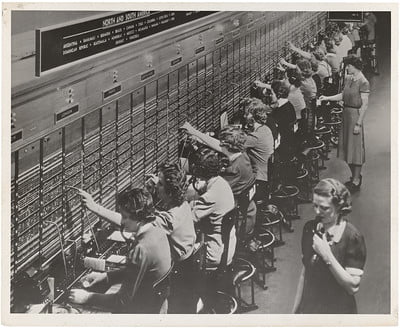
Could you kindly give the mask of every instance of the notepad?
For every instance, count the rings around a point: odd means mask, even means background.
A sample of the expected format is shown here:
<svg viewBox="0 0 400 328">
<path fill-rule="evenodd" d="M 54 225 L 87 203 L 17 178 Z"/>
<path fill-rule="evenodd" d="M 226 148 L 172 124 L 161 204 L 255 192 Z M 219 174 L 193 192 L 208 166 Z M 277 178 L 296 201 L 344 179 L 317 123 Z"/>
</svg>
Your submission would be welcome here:
<svg viewBox="0 0 400 328">
<path fill-rule="evenodd" d="M 125 238 L 122 235 L 120 231 L 115 231 L 106 239 L 119 242 L 125 242 Z M 124 236 L 127 238 L 131 238 L 135 235 L 133 233 L 129 232 L 124 232 Z"/>
<path fill-rule="evenodd" d="M 109 263 L 120 264 L 125 264 L 126 262 L 126 257 L 121 255 L 120 255 L 113 254 L 109 256 L 106 261 Z"/>
</svg>

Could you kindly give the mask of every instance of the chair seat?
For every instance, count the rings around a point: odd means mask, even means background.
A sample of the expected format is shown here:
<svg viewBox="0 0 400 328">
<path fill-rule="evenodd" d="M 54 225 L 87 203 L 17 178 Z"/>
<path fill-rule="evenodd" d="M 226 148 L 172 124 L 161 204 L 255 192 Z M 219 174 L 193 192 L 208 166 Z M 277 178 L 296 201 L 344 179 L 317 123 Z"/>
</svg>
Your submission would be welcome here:
<svg viewBox="0 0 400 328">
<path fill-rule="evenodd" d="M 311 140 L 307 140 L 301 144 L 304 149 L 312 149 L 310 150 L 321 148 L 319 147 L 323 147 L 323 143 L 320 139 L 316 138 L 312 138 Z"/>
<path fill-rule="evenodd" d="M 338 115 L 342 113 L 343 111 L 343 109 L 341 108 L 334 108 L 331 110 L 331 114 Z"/>
<path fill-rule="evenodd" d="M 324 124 L 328 126 L 334 126 L 339 125 L 343 122 L 340 120 L 335 120 L 337 121 L 327 122 Z"/>
<path fill-rule="evenodd" d="M 255 273 L 255 268 L 252 263 L 246 260 L 241 258 L 238 258 L 234 260 L 233 267 L 233 278 L 232 280 L 234 285 L 237 285 L 251 278 Z"/>
<path fill-rule="evenodd" d="M 314 130 L 316 134 L 321 135 L 323 135 L 331 133 L 330 129 L 324 126 L 321 127 Z"/>
<path fill-rule="evenodd" d="M 209 310 L 210 314 L 232 314 L 236 312 L 238 307 L 238 306 L 237 302 L 235 298 L 223 292 L 219 291 L 217 291 L 215 297 L 215 299 L 212 306 Z"/>
<path fill-rule="evenodd" d="M 274 234 L 268 231 L 265 231 L 265 232 L 259 235 L 258 235 L 257 239 L 261 242 L 258 246 L 259 249 L 264 249 L 269 247 L 273 245 L 275 241 L 275 237 Z"/>
<path fill-rule="evenodd" d="M 283 186 L 279 188 L 276 192 L 273 193 L 272 197 L 274 198 L 285 199 L 297 196 L 298 192 L 299 194 L 299 190 L 296 186 L 288 185 L 287 186 Z"/>
<path fill-rule="evenodd" d="M 325 143 L 321 140 L 317 140 L 315 143 L 315 145 L 311 147 L 310 148 L 314 150 L 318 150 L 324 147 L 325 145 Z"/>
<path fill-rule="evenodd" d="M 301 169 L 299 169 L 296 174 L 296 179 L 298 179 L 299 180 L 304 178 L 307 177 L 308 173 L 308 170 L 303 168 Z"/>
<path fill-rule="evenodd" d="M 313 153 L 311 157 L 312 160 L 315 161 L 319 159 L 320 157 L 321 156 L 317 153 Z"/>
</svg>

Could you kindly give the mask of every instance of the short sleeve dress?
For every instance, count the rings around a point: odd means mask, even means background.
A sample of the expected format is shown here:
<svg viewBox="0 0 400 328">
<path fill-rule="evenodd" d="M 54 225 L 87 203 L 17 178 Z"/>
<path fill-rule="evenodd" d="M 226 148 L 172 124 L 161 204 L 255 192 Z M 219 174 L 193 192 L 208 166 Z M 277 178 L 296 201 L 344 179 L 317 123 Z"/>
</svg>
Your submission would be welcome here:
<svg viewBox="0 0 400 328">
<path fill-rule="evenodd" d="M 306 223 L 303 230 L 302 241 L 302 250 L 303 256 L 302 260 L 305 268 L 304 285 L 302 296 L 297 313 L 314 314 L 352 314 L 357 313 L 357 308 L 354 296 L 347 293 L 345 289 L 339 284 L 324 261 L 318 257 L 314 257 L 315 253 L 312 247 L 313 241 L 313 232 L 316 228 L 318 220 L 311 220 Z M 357 229 L 347 221 L 341 238 L 337 243 L 333 242 L 331 246 L 332 251 L 335 257 L 344 268 L 354 268 L 363 270 L 366 259 L 366 249 L 364 239 Z"/>
<path fill-rule="evenodd" d="M 361 127 L 361 132 L 357 135 L 353 134 L 354 127 L 357 122 L 360 113 L 359 110 L 362 105 L 361 93 L 370 93 L 370 87 L 368 81 L 361 72 L 361 76 L 355 80 L 351 77 L 347 77 L 345 81 L 343 92 L 342 91 L 344 106 L 342 123 L 342 127 L 339 134 L 338 157 L 349 164 L 357 165 L 361 165 L 365 163 L 365 151 L 364 126 Z"/>
</svg>

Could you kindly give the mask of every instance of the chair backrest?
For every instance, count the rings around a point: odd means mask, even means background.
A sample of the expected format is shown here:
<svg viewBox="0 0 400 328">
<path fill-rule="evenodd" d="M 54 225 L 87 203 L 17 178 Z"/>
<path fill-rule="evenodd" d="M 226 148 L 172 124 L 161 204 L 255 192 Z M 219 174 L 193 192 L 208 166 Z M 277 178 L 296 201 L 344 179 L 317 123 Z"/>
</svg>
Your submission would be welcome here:
<svg viewBox="0 0 400 328">
<path fill-rule="evenodd" d="M 247 214 L 247 210 L 252 199 L 253 199 L 254 195 L 253 188 L 255 188 L 255 186 L 253 183 L 251 186 L 247 188 L 238 195 L 236 197 L 238 208 L 243 217 L 245 218 Z"/>
<path fill-rule="evenodd" d="M 237 212 L 237 208 L 235 208 L 229 212 L 223 217 L 222 222 L 221 233 L 222 237 L 222 241 L 224 245 L 224 248 L 219 267 L 220 270 L 224 270 L 227 266 L 228 257 L 229 249 L 230 235 L 232 230 L 235 225 L 237 218 L 238 214 Z"/>
<path fill-rule="evenodd" d="M 154 307 L 154 312 L 151 313 L 163 313 L 162 308 L 163 306 L 170 294 L 171 280 L 171 274 L 173 267 L 172 265 L 171 267 L 167 273 L 157 281 L 153 284 Z"/>
</svg>

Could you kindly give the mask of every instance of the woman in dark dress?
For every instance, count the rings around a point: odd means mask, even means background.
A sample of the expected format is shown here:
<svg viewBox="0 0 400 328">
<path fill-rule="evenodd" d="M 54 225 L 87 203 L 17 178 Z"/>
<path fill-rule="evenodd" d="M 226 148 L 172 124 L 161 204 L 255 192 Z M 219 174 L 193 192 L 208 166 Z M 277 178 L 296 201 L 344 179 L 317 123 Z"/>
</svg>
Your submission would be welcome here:
<svg viewBox="0 0 400 328">
<path fill-rule="evenodd" d="M 303 268 L 298 287 L 294 307 L 294 313 L 306 313 L 333 314 L 358 313 L 354 295 L 358 291 L 366 259 L 366 249 L 364 239 L 358 230 L 344 218 L 351 210 L 351 198 L 350 193 L 344 185 L 335 179 L 325 179 L 320 181 L 314 189 L 313 203 L 316 214 L 316 218 L 305 224 L 302 237 Z"/>
</svg>

